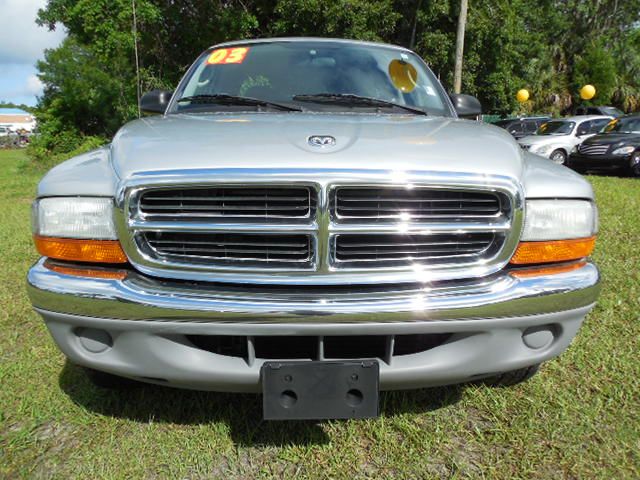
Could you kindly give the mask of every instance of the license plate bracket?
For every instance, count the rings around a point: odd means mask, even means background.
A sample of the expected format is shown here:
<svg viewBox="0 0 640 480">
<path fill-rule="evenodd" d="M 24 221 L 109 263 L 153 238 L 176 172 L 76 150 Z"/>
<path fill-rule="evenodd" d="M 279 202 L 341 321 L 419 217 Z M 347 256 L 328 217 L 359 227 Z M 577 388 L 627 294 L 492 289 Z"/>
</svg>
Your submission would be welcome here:
<svg viewBox="0 0 640 480">
<path fill-rule="evenodd" d="M 375 360 L 358 360 L 356 361 L 314 361 L 292 362 L 265 362 L 261 369 L 263 401 L 263 415 L 265 420 L 285 420 L 373 418 L 379 415 L 379 363 Z"/>
</svg>

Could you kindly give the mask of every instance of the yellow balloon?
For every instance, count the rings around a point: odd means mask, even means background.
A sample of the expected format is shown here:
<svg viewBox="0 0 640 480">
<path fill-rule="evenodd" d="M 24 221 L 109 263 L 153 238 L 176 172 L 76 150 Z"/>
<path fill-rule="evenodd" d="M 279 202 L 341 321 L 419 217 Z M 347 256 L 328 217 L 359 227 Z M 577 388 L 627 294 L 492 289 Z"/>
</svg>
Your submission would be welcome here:
<svg viewBox="0 0 640 480">
<path fill-rule="evenodd" d="M 418 74 L 415 68 L 410 64 L 402 60 L 393 59 L 390 63 L 388 68 L 390 77 L 395 87 L 402 91 L 404 93 L 409 93 L 414 90 L 417 84 L 417 80 Z"/>
<path fill-rule="evenodd" d="M 529 98 L 530 95 L 528 90 L 524 89 L 522 89 L 517 92 L 516 97 L 517 101 L 521 103 L 522 103 L 526 102 Z"/>
<path fill-rule="evenodd" d="M 594 86 L 589 84 L 583 86 L 580 90 L 580 97 L 584 100 L 589 100 L 593 98 L 596 94 L 596 90 Z"/>
</svg>

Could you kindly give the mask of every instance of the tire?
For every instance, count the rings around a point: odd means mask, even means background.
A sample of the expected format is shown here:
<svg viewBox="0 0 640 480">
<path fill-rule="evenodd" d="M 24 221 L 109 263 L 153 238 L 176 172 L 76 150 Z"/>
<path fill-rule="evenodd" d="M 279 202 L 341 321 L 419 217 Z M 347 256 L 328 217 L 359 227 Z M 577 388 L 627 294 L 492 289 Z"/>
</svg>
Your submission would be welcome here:
<svg viewBox="0 0 640 480">
<path fill-rule="evenodd" d="M 482 380 L 483 384 L 493 387 L 509 387 L 526 381 L 533 377 L 538 371 L 540 367 L 540 364 L 536 364 L 531 366 L 516 370 L 505 372 Z"/>
<path fill-rule="evenodd" d="M 85 367 L 84 370 L 86 375 L 93 385 L 99 388 L 108 389 L 123 390 L 133 388 L 140 384 L 137 382 L 127 378 L 117 376 L 109 373 L 88 368 Z"/>
<path fill-rule="evenodd" d="M 549 158 L 556 163 L 563 165 L 566 163 L 567 159 L 567 155 L 565 151 L 561 149 L 555 149 L 551 154 Z"/>
<path fill-rule="evenodd" d="M 635 152 L 632 156 L 630 161 L 630 165 L 632 165 L 630 169 L 631 176 L 636 177 L 636 178 L 640 177 L 640 152 Z"/>
</svg>

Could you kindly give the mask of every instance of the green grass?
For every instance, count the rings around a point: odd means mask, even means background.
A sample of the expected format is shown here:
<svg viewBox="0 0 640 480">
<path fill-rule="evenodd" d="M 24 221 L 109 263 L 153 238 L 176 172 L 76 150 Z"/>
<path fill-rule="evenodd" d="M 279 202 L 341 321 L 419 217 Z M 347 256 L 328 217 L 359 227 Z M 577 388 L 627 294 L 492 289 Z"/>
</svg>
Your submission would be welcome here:
<svg viewBox="0 0 640 480">
<path fill-rule="evenodd" d="M 382 417 L 369 421 L 263 423 L 258 396 L 192 392 L 149 386 L 122 394 L 92 388 L 79 369 L 67 363 L 53 343 L 39 317 L 31 311 L 24 287 L 25 272 L 36 257 L 30 242 L 29 209 L 38 175 L 33 169 L 20 169 L 24 152 L 0 151 L 0 247 L 2 254 L 0 305 L 0 478 L 245 478 L 268 477 L 333 478 L 396 477 L 409 478 L 636 478 L 640 477 L 640 363 L 638 359 L 640 322 L 640 180 L 611 177 L 590 177 L 598 196 L 602 228 L 595 257 L 603 271 L 604 287 L 601 299 L 567 353 L 543 366 L 541 373 L 525 384 L 507 389 L 465 386 L 382 394 Z"/>
</svg>

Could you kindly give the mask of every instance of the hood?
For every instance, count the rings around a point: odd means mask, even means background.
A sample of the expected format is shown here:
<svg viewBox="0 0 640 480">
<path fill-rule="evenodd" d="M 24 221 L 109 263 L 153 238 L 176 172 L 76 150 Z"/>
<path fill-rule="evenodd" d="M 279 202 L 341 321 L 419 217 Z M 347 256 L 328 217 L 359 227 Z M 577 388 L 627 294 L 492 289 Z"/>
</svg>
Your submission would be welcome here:
<svg viewBox="0 0 640 480">
<path fill-rule="evenodd" d="M 145 118 L 125 125 L 114 138 L 111 151 L 113 167 L 123 181 L 142 172 L 158 172 L 180 169 L 252 168 L 271 169 L 362 169 L 443 171 L 501 175 L 519 179 L 522 175 L 523 163 L 521 150 L 511 136 L 502 129 L 477 122 L 450 118 L 404 115 L 277 113 L 261 113 L 239 114 L 218 113 L 202 115 L 177 114 Z M 319 147 L 309 145 L 308 138 L 313 135 L 334 136 L 336 145 Z"/>
<path fill-rule="evenodd" d="M 609 133 L 605 134 L 598 134 L 588 139 L 583 142 L 584 145 L 589 145 L 593 144 L 606 145 L 622 144 L 629 145 L 640 145 L 640 135 L 636 134 L 620 134 Z"/>
<path fill-rule="evenodd" d="M 521 138 L 518 141 L 519 144 L 532 145 L 540 146 L 548 144 L 560 143 L 565 139 L 569 137 L 569 135 L 532 135 Z"/>
</svg>

